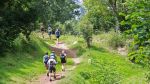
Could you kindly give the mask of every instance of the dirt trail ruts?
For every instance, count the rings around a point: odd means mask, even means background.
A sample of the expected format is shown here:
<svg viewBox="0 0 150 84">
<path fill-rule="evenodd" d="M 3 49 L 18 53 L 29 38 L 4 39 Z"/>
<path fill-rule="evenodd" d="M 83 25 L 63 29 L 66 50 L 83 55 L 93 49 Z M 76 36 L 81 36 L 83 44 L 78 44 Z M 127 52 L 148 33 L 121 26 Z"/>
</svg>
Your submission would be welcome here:
<svg viewBox="0 0 150 84">
<path fill-rule="evenodd" d="M 67 46 L 67 45 L 63 43 L 59 43 L 54 46 L 50 46 L 50 50 L 52 51 L 56 51 L 54 52 L 58 55 L 56 56 L 59 56 L 62 50 L 66 50 L 65 51 L 68 57 L 69 55 L 70 59 L 71 57 L 74 62 L 74 65 L 70 68 L 66 69 L 66 71 L 62 73 L 63 72 L 57 72 L 56 77 L 56 79 L 55 80 L 50 82 L 49 79 L 50 78 L 46 76 L 46 73 L 41 75 L 35 80 L 29 81 L 31 82 L 27 84 L 58 84 L 56 83 L 62 79 L 61 75 L 63 74 L 65 78 L 65 73 L 66 75 L 68 71 L 71 71 L 75 69 L 77 65 L 78 64 L 79 64 L 81 60 L 79 59 L 81 58 L 77 58 L 76 53 L 76 51 L 74 50 L 70 50 Z"/>
<path fill-rule="evenodd" d="M 62 50 L 65 50 L 65 52 L 67 55 L 67 57 L 74 58 L 78 57 L 76 55 L 76 51 L 74 50 L 69 49 L 64 43 L 60 43 L 54 46 L 50 46 L 50 50 L 55 51 L 56 55 L 59 56 L 61 54 Z"/>
</svg>

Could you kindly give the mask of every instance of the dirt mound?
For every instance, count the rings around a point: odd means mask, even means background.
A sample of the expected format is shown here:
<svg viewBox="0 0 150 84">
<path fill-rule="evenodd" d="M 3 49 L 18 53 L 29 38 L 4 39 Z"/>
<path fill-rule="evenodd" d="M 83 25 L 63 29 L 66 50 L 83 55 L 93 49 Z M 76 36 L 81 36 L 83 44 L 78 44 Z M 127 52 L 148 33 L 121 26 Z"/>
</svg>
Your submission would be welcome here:
<svg viewBox="0 0 150 84">
<path fill-rule="evenodd" d="M 55 51 L 56 55 L 59 56 L 60 56 L 60 55 L 63 49 L 64 50 L 65 50 L 65 51 L 67 55 L 67 57 L 73 58 L 78 57 L 76 55 L 76 51 L 74 50 L 69 49 L 64 49 L 50 46 L 50 50 L 53 51 Z"/>
</svg>

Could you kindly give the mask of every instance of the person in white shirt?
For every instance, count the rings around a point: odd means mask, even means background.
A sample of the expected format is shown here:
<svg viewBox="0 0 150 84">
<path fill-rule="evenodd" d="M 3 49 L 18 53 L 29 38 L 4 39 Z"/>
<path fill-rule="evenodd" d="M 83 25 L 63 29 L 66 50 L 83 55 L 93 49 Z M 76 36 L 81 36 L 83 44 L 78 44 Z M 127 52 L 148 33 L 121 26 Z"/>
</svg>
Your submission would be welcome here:
<svg viewBox="0 0 150 84">
<path fill-rule="evenodd" d="M 49 59 L 47 64 L 48 64 L 49 75 L 50 81 L 52 81 L 51 76 L 52 72 L 54 75 L 54 79 L 56 79 L 56 65 L 57 63 L 53 56 L 51 56 L 50 59 Z"/>
</svg>

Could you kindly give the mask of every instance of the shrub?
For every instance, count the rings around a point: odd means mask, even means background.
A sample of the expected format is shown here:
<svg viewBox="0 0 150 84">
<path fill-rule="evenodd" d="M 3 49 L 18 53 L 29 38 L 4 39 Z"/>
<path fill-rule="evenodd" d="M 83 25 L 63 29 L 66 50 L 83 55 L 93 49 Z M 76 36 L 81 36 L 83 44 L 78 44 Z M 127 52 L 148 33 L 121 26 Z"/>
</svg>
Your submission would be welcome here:
<svg viewBox="0 0 150 84">
<path fill-rule="evenodd" d="M 119 47 L 121 47 L 125 46 L 126 41 L 125 40 L 125 39 L 122 34 L 115 32 L 110 32 L 111 36 L 111 37 L 108 41 L 109 46 L 115 49 Z"/>
</svg>

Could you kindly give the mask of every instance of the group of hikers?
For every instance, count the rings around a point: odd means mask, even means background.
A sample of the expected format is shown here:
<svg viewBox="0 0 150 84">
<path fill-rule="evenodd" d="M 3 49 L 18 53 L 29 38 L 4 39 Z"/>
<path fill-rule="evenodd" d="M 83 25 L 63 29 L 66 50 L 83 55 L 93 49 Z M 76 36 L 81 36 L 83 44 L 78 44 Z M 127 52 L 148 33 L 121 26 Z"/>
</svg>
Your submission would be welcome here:
<svg viewBox="0 0 150 84">
<path fill-rule="evenodd" d="M 49 55 L 47 51 L 43 57 L 43 62 L 46 68 L 47 71 L 48 69 L 47 76 L 49 76 L 49 80 L 52 81 L 52 73 L 54 75 L 54 79 L 56 79 L 56 66 L 58 63 L 57 57 L 56 56 L 55 51 L 52 51 L 50 55 Z M 65 72 L 66 56 L 65 50 L 61 50 L 63 51 L 60 53 L 60 59 L 62 66 L 62 72 Z M 60 32 L 58 28 L 57 30 L 56 28 L 55 35 L 57 39 L 57 43 L 59 43 Z M 48 25 L 48 34 L 51 40 L 52 30 L 52 29 L 50 25 Z M 45 31 L 41 29 L 42 33 L 43 32 Z M 61 76 L 63 76 L 62 74 Z"/>
<path fill-rule="evenodd" d="M 49 56 L 47 51 L 43 57 L 43 62 L 47 70 L 48 70 L 47 75 L 47 77 L 48 75 L 51 82 L 52 80 L 51 78 L 53 73 L 54 76 L 54 79 L 56 79 L 56 66 L 58 62 L 56 55 L 54 51 L 52 51 L 52 52 Z M 60 58 L 62 66 L 62 72 L 65 72 L 66 56 L 65 50 L 62 50 L 61 55 L 60 53 Z M 63 76 L 63 75 L 62 74 L 62 76 Z"/>
<path fill-rule="evenodd" d="M 50 40 L 51 38 L 52 33 L 53 35 L 53 30 L 50 24 L 48 26 L 48 30 L 47 30 Z M 59 42 L 60 32 L 61 31 L 57 28 L 55 31 L 55 35 L 57 39 L 57 42 Z M 44 34 L 45 30 L 42 24 L 41 28 L 41 32 L 44 39 Z"/>
</svg>

